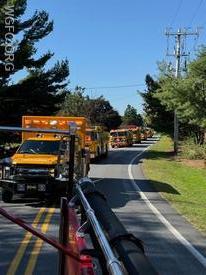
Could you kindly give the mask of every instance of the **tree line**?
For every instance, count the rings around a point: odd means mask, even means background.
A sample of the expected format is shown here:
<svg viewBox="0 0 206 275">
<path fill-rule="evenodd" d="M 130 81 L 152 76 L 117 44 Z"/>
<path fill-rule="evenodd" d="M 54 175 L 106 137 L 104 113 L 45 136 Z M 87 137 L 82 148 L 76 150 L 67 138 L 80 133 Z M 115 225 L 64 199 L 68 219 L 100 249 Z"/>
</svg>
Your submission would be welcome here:
<svg viewBox="0 0 206 275">
<path fill-rule="evenodd" d="M 195 59 L 188 64 L 186 72 L 180 77 L 176 78 L 172 69 L 168 67 L 165 62 L 159 63 L 159 75 L 155 80 L 149 75 L 146 76 L 146 91 L 140 93 L 144 100 L 144 109 L 146 116 L 145 118 L 148 124 L 153 126 L 158 131 L 165 132 L 172 135 L 173 127 L 173 114 L 175 109 L 180 123 L 180 130 L 181 138 L 193 137 L 196 144 L 203 144 L 205 139 L 206 119 L 206 47 L 202 47 L 198 53 Z"/>
</svg>

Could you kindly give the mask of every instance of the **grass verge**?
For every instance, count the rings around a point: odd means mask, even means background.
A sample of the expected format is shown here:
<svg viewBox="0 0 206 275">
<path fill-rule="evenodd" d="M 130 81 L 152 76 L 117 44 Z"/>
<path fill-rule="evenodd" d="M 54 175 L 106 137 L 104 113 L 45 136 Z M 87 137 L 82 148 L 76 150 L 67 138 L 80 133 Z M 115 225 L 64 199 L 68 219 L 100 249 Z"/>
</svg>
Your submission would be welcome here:
<svg viewBox="0 0 206 275">
<path fill-rule="evenodd" d="M 169 137 L 163 136 L 157 144 L 153 145 L 147 155 L 143 165 L 145 176 L 150 179 L 156 190 L 160 193 L 162 197 L 168 200 L 176 209 L 179 213 L 185 216 L 188 221 L 189 221 L 198 229 L 203 233 L 206 234 L 206 169 L 191 168 L 185 165 L 174 158 L 172 151 L 173 150 L 172 141 Z"/>
</svg>

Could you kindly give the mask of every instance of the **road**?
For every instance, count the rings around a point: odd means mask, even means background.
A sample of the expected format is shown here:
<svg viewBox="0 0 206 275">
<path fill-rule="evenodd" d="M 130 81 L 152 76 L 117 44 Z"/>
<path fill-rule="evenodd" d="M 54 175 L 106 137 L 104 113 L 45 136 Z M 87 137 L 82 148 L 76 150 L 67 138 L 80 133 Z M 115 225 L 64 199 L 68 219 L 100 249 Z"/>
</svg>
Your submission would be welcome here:
<svg viewBox="0 0 206 275">
<path fill-rule="evenodd" d="M 104 193 L 110 205 L 128 230 L 144 241 L 146 252 L 156 270 L 161 274 L 170 275 L 179 274 L 183 275 L 198 274 L 206 274 L 206 239 L 198 232 L 165 201 L 159 195 L 152 187 L 149 181 L 145 179 L 144 175 L 142 171 L 141 164 L 145 155 L 144 150 L 154 143 L 155 139 L 151 139 L 142 144 L 129 148 L 114 149 L 110 151 L 108 158 L 92 165 L 90 173 L 90 177 L 94 179 L 97 187 L 100 191 Z M 4 219 L 0 216 L 0 274 L 57 274 L 58 258 L 58 254 L 53 248 L 48 245 L 43 243 Z M 0 201 L 0 206 L 5 208 L 40 228 L 51 235 L 58 237 L 59 208 L 54 205 L 46 205 L 42 203 L 31 201 L 18 200 L 11 204 L 5 204 Z M 178 193 L 171 186 L 168 192 Z M 163 188 L 166 183 L 162 182 L 161 184 Z"/>
</svg>

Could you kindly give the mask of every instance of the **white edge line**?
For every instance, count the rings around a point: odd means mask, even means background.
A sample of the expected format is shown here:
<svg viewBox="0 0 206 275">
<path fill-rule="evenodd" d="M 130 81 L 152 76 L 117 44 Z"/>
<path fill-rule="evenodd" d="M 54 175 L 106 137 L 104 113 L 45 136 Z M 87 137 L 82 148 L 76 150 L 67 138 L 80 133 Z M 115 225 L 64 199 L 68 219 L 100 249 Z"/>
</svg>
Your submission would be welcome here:
<svg viewBox="0 0 206 275">
<path fill-rule="evenodd" d="M 190 242 L 186 240 L 176 228 L 166 219 L 156 207 L 152 204 L 144 193 L 140 188 L 135 180 L 133 175 L 132 172 L 132 166 L 137 158 L 143 154 L 146 150 L 148 150 L 151 145 L 138 154 L 133 158 L 128 166 L 128 173 L 131 180 L 135 186 L 139 193 L 142 199 L 146 204 L 152 211 L 154 214 L 165 226 L 176 238 L 198 261 L 206 268 L 206 259 Z"/>
</svg>

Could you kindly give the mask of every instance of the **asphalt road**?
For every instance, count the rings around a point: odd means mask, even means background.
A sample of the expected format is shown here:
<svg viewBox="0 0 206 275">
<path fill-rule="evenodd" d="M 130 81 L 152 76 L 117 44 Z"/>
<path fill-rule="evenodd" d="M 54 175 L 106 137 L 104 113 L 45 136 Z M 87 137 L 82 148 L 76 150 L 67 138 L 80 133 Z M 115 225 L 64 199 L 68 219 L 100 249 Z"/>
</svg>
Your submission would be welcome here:
<svg viewBox="0 0 206 275">
<path fill-rule="evenodd" d="M 146 153 L 142 153 L 148 146 L 155 142 L 154 138 L 142 144 L 129 148 L 114 149 L 110 151 L 108 158 L 92 165 L 90 173 L 90 177 L 94 179 L 99 190 L 104 193 L 107 198 L 110 205 L 128 230 L 144 241 L 146 252 L 156 270 L 161 274 L 182 274 L 192 275 L 206 274 L 206 239 L 198 232 L 165 201 L 159 195 L 152 187 L 148 180 L 145 179 L 141 168 L 141 164 Z M 55 249 L 33 237 L 4 218 L 0 217 L 0 274 L 57 274 L 58 262 L 58 254 Z M 0 206 L 21 217 L 53 236 L 58 237 L 59 208 L 54 205 L 47 205 L 34 201 L 17 200 L 10 204 L 5 204 L 0 201 Z M 179 195 L 176 190 L 171 187 L 167 191 Z M 163 188 L 166 183 L 161 182 Z"/>
</svg>

